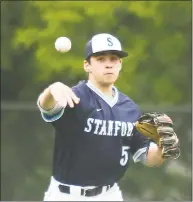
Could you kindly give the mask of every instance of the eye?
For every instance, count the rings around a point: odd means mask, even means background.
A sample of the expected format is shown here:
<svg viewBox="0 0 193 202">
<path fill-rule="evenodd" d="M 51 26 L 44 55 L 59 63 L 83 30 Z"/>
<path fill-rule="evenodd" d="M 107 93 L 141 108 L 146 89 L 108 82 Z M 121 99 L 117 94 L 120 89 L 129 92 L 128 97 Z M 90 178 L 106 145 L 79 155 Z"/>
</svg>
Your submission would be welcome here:
<svg viewBox="0 0 193 202">
<path fill-rule="evenodd" d="M 116 61 L 120 59 L 116 56 L 112 56 L 111 59 L 111 61 Z"/>
<path fill-rule="evenodd" d="M 97 61 L 104 61 L 104 57 L 99 57 L 98 56 Z"/>
</svg>

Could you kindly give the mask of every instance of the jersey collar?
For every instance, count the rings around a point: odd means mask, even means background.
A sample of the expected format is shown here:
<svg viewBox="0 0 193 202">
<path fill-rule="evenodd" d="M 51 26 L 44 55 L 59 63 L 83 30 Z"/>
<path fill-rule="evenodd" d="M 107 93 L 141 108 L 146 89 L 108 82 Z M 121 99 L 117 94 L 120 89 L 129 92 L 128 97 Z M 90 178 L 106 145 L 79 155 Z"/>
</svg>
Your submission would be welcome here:
<svg viewBox="0 0 193 202">
<path fill-rule="evenodd" d="M 113 85 L 114 97 L 111 99 L 107 96 L 100 90 L 93 85 L 89 80 L 86 84 L 87 86 L 99 96 L 111 107 L 113 107 L 118 101 L 118 91 L 116 87 L 114 86 Z"/>
</svg>

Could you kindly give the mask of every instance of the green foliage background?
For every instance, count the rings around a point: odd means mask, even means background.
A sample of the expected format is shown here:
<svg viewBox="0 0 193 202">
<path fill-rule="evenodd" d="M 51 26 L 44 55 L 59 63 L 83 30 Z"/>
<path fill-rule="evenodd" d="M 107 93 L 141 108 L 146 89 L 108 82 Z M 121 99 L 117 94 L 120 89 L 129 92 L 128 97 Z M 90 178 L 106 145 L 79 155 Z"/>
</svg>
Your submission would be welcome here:
<svg viewBox="0 0 193 202">
<path fill-rule="evenodd" d="M 191 21 L 192 17 L 190 1 L 83 1 L 19 1 L 15 2 L 1 1 L 1 97 L 3 101 L 33 101 L 34 105 L 39 94 L 46 86 L 55 81 L 61 81 L 71 86 L 75 84 L 82 79 L 86 79 L 86 75 L 83 70 L 84 48 L 87 41 L 95 34 L 103 32 L 111 33 L 119 38 L 124 49 L 129 52 L 129 57 L 125 59 L 120 77 L 116 84 L 119 89 L 128 95 L 141 106 L 152 106 L 156 109 L 169 109 L 168 113 L 170 114 L 176 123 L 176 129 L 182 143 L 182 154 L 179 160 L 172 162 L 168 162 L 161 167 L 154 169 L 145 167 L 140 164 L 132 164 L 121 183 L 125 199 L 150 200 L 191 200 L 191 108 L 185 113 L 180 109 L 186 106 L 190 106 L 192 93 L 191 84 L 192 63 L 191 58 L 192 32 Z M 2 181 L 1 192 L 2 200 L 42 200 L 50 176 L 53 144 L 52 128 L 44 123 L 37 111 L 2 111 L 1 150 L 1 158 L 2 162 L 1 177 Z M 54 48 L 54 41 L 61 36 L 68 36 L 72 41 L 72 50 L 66 54 L 57 52 Z M 174 112 L 170 110 L 175 107 L 178 111 Z M 148 109 L 142 107 L 144 112 Z M 173 168 L 173 172 L 169 171 Z"/>
</svg>

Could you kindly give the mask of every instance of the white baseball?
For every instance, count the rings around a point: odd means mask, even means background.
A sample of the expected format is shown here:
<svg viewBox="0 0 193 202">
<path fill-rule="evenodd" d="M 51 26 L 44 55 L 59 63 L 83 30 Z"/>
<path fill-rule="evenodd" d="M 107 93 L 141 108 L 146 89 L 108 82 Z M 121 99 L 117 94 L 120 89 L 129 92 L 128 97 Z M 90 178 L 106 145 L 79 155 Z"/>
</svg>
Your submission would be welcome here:
<svg viewBox="0 0 193 202">
<path fill-rule="evenodd" d="M 60 37 L 56 39 L 55 43 L 55 47 L 57 51 L 62 52 L 68 52 L 71 48 L 71 44 L 72 46 L 70 39 L 66 37 Z"/>
</svg>

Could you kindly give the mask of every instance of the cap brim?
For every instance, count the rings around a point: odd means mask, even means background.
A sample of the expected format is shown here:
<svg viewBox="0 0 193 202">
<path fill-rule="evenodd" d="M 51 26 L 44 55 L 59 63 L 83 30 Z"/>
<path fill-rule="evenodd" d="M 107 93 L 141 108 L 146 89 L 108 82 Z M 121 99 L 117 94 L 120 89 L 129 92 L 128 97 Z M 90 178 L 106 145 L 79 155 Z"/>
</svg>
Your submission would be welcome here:
<svg viewBox="0 0 193 202">
<path fill-rule="evenodd" d="M 106 53 L 112 53 L 117 55 L 121 58 L 129 56 L 127 55 L 129 54 L 123 51 L 113 50 L 105 50 L 107 51 L 103 51 L 97 52 L 92 54 L 91 56 L 97 56 L 102 55 Z"/>
</svg>

